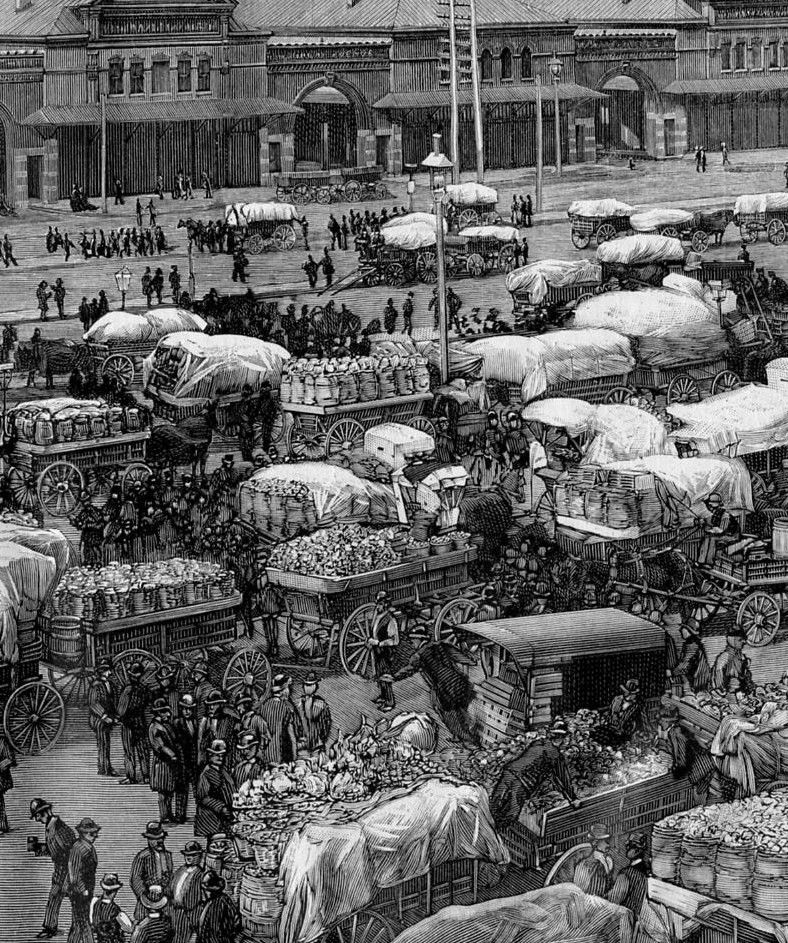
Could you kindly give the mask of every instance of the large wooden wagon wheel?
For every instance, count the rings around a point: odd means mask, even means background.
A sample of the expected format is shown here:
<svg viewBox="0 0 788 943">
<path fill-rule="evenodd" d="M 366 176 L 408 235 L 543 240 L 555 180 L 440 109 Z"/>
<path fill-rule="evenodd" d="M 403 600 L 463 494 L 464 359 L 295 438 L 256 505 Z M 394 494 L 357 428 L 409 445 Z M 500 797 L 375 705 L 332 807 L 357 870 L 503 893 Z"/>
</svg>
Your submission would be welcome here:
<svg viewBox="0 0 788 943">
<path fill-rule="evenodd" d="M 384 280 L 384 277 L 378 268 L 372 268 L 363 276 L 362 283 L 364 287 L 376 287 L 382 284 Z"/>
<path fill-rule="evenodd" d="M 773 219 L 768 223 L 767 230 L 767 237 L 770 243 L 776 246 L 781 245 L 784 243 L 788 234 L 786 227 L 782 220 L 778 219 Z"/>
<path fill-rule="evenodd" d="M 497 261 L 497 267 L 500 272 L 507 274 L 513 270 L 515 266 L 515 255 L 514 246 L 510 245 L 503 245 L 499 251 Z"/>
<path fill-rule="evenodd" d="M 715 395 L 733 390 L 741 386 L 742 382 L 738 375 L 734 372 L 730 370 L 722 370 L 713 378 L 710 390 L 711 395 Z"/>
<path fill-rule="evenodd" d="M 388 921 L 375 911 L 363 910 L 340 921 L 324 934 L 321 943 L 392 943 L 396 933 Z"/>
<path fill-rule="evenodd" d="M 603 243 L 614 239 L 616 235 L 616 231 L 613 225 L 609 223 L 601 223 L 597 229 L 595 235 L 597 246 L 601 245 Z"/>
<path fill-rule="evenodd" d="M 437 280 L 437 271 L 438 265 L 436 252 L 432 250 L 425 250 L 418 253 L 416 264 L 416 269 L 419 280 L 424 284 L 434 284 Z"/>
<path fill-rule="evenodd" d="M 695 379 L 688 374 L 678 374 L 671 379 L 668 385 L 666 395 L 666 400 L 668 405 L 676 403 L 700 402 L 701 398 L 699 386 Z"/>
<path fill-rule="evenodd" d="M 39 476 L 37 488 L 38 497 L 44 510 L 53 516 L 66 517 L 72 512 L 78 501 L 80 493 L 84 487 L 84 479 L 79 469 L 70 462 L 62 461 L 57 461 L 47 467 Z"/>
<path fill-rule="evenodd" d="M 112 665 L 116 688 L 119 692 L 129 681 L 128 669 L 135 663 L 140 663 L 144 670 L 141 680 L 145 686 L 150 687 L 154 685 L 156 680 L 156 673 L 162 662 L 156 655 L 145 650 L 132 648 L 119 654 L 113 658 Z"/>
<path fill-rule="evenodd" d="M 235 405 L 231 403 L 224 406 L 220 406 L 216 413 L 217 426 L 216 427 L 219 434 L 227 438 L 233 438 L 237 437 L 239 428 L 238 414 Z"/>
<path fill-rule="evenodd" d="M 41 664 L 40 668 L 42 679 L 51 685 L 58 691 L 66 705 L 85 705 L 88 700 L 90 686 L 94 677 L 94 671 L 82 664 L 72 668 L 57 668 L 51 665 Z"/>
<path fill-rule="evenodd" d="M 661 229 L 660 234 L 666 237 L 670 238 L 679 239 L 679 234 L 678 230 L 675 226 L 669 225 Z"/>
<path fill-rule="evenodd" d="M 9 492 L 16 508 L 25 511 L 32 511 L 38 506 L 37 479 L 31 470 L 24 468 L 13 467 L 9 470 L 8 479 L 8 486 Z"/>
<path fill-rule="evenodd" d="M 36 755 L 47 752 L 54 747 L 64 730 L 66 713 L 64 701 L 59 692 L 53 686 L 41 681 L 31 681 L 14 690 L 7 700 L 3 715 L 3 726 L 7 737 L 16 752 L 26 755 Z"/>
<path fill-rule="evenodd" d="M 102 363 L 101 368 L 101 376 L 108 379 L 113 378 L 119 389 L 124 389 L 130 386 L 133 381 L 135 373 L 135 367 L 132 359 L 126 355 L 118 353 L 114 353 L 106 357 Z"/>
<path fill-rule="evenodd" d="M 132 462 L 123 469 L 121 481 L 124 494 L 128 493 L 135 482 L 146 483 L 152 475 L 152 470 L 148 465 L 142 462 Z"/>
<path fill-rule="evenodd" d="M 291 651 L 296 658 L 308 661 L 321 661 L 325 659 L 330 641 L 330 631 L 323 622 L 306 619 L 288 608 L 286 628 L 286 634 Z"/>
<path fill-rule="evenodd" d="M 484 274 L 485 268 L 484 258 L 478 253 L 470 253 L 466 261 L 466 268 L 469 275 L 473 277 L 479 277 Z"/>
<path fill-rule="evenodd" d="M 274 246 L 281 251 L 290 251 L 294 249 L 296 245 L 296 236 L 295 231 L 292 225 L 284 224 L 280 224 L 274 230 L 273 237 Z"/>
<path fill-rule="evenodd" d="M 312 197 L 309 187 L 302 183 L 300 183 L 293 187 L 292 196 L 293 202 L 297 205 L 303 205 L 311 202 Z"/>
<path fill-rule="evenodd" d="M 571 239 L 574 246 L 578 249 L 585 249 L 590 244 L 591 238 L 591 233 L 582 231 L 573 228 L 571 231 Z"/>
<path fill-rule="evenodd" d="M 627 387 L 621 386 L 617 386 L 609 390 L 603 401 L 607 404 L 628 404 L 634 395 L 634 391 Z"/>
<path fill-rule="evenodd" d="M 316 202 L 321 205 L 327 205 L 331 203 L 331 192 L 329 186 L 321 186 L 317 188 L 315 196 Z"/>
<path fill-rule="evenodd" d="M 434 641 L 439 642 L 445 642 L 459 648 L 463 647 L 464 641 L 461 634 L 456 631 L 457 626 L 475 621 L 479 611 L 479 605 L 472 600 L 460 597 L 449 600 L 439 611 L 435 619 L 434 630 Z"/>
<path fill-rule="evenodd" d="M 432 420 L 425 416 L 421 415 L 417 415 L 409 419 L 405 424 L 415 429 L 426 433 L 434 438 L 436 434 L 436 430 Z"/>
<path fill-rule="evenodd" d="M 747 595 L 740 605 L 737 614 L 737 625 L 745 635 L 748 643 L 754 647 L 763 647 L 774 640 L 779 630 L 781 622 L 781 612 L 778 600 L 768 593 L 760 590 L 756 590 Z"/>
<path fill-rule="evenodd" d="M 222 689 L 235 700 L 240 693 L 248 694 L 256 700 L 264 698 L 269 694 L 273 674 L 271 665 L 265 654 L 257 649 L 250 649 L 239 650 L 229 661 L 223 675 L 222 684 Z"/>
<path fill-rule="evenodd" d="M 372 636 L 372 631 L 375 615 L 375 606 L 372 602 L 358 607 L 346 618 L 340 634 L 339 650 L 341 662 L 346 673 L 352 676 L 358 676 L 370 680 L 374 679 L 375 673 L 375 663 L 373 654 L 367 643 Z"/>
<path fill-rule="evenodd" d="M 408 280 L 405 268 L 403 264 L 399 262 L 390 262 L 385 266 L 384 275 L 384 279 L 387 286 L 400 288 L 404 286 Z"/>
<path fill-rule="evenodd" d="M 257 255 L 261 254 L 264 249 L 264 240 L 262 235 L 258 232 L 253 232 L 248 238 L 246 242 L 246 247 L 250 254 Z"/>
<path fill-rule="evenodd" d="M 544 887 L 562 883 L 572 882 L 577 865 L 592 854 L 593 849 L 590 843 L 582 843 L 569 849 L 560 856 L 547 873 L 544 883 Z"/>
<path fill-rule="evenodd" d="M 348 202 L 358 202 L 361 198 L 362 188 L 359 182 L 354 179 L 352 179 L 345 182 L 344 187 L 344 194 Z"/>
<path fill-rule="evenodd" d="M 692 232 L 691 243 L 692 248 L 695 252 L 702 253 L 707 251 L 710 241 L 708 233 L 703 230 L 699 229 Z"/>
<path fill-rule="evenodd" d="M 332 425 L 327 434 L 325 444 L 325 457 L 329 459 L 339 454 L 363 448 L 365 429 L 358 421 L 347 418 L 341 418 Z"/>
<path fill-rule="evenodd" d="M 307 426 L 300 417 L 296 415 L 286 434 L 287 450 L 290 455 L 299 460 L 308 461 L 320 461 L 325 457 L 327 442 L 327 428 L 321 419 L 317 418 Z"/>
<path fill-rule="evenodd" d="M 479 219 L 477 212 L 474 209 L 468 208 L 461 211 L 458 218 L 458 225 L 460 229 L 463 229 L 472 226 L 478 225 Z"/>
</svg>

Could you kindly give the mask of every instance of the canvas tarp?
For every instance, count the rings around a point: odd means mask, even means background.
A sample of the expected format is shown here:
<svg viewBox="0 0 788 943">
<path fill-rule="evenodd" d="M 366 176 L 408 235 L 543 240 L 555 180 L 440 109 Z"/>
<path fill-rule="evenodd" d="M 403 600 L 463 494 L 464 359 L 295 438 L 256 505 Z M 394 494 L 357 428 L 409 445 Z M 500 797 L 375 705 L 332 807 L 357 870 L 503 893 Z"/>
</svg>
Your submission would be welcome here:
<svg viewBox="0 0 788 943">
<path fill-rule="evenodd" d="M 632 214 L 630 218 L 631 228 L 638 233 L 646 233 L 655 231 L 659 226 L 682 226 L 692 221 L 694 214 L 681 209 L 665 207 L 654 207 L 647 210 Z"/>
<path fill-rule="evenodd" d="M 457 184 L 450 184 L 446 186 L 446 198 L 453 201 L 457 205 L 490 204 L 496 204 L 498 200 L 498 195 L 495 189 L 484 185 L 472 182 Z"/>
<path fill-rule="evenodd" d="M 610 198 L 591 200 L 579 200 L 571 203 L 568 210 L 568 216 L 575 216 L 589 218 L 602 218 L 628 216 L 633 212 L 633 207 L 620 201 Z"/>
<path fill-rule="evenodd" d="M 321 937 L 339 919 L 368 905 L 380 890 L 426 874 L 432 868 L 453 860 L 474 858 L 503 865 L 509 862 L 509 853 L 495 832 L 486 792 L 478 786 L 453 784 L 434 779 L 388 797 L 349 824 L 308 823 L 290 838 L 279 867 L 284 899 L 279 932 L 280 943 L 308 943 Z"/>
<path fill-rule="evenodd" d="M 751 215 L 762 214 L 772 211 L 776 212 L 783 211 L 788 211 L 788 192 L 783 191 L 767 193 L 741 195 L 735 200 L 734 215 Z"/>
<path fill-rule="evenodd" d="M 477 238 L 493 238 L 501 242 L 519 241 L 521 237 L 520 231 L 515 227 L 507 225 L 483 225 L 467 227 L 461 230 L 459 235 L 470 239 Z"/>
<path fill-rule="evenodd" d="M 61 419 L 72 418 L 78 414 L 93 416 L 105 416 L 109 405 L 103 400 L 80 400 L 67 397 L 56 397 L 39 400 L 26 401 L 9 408 L 9 416 L 11 420 L 18 414 L 24 414 L 35 418 L 39 416 L 47 416 L 53 419 Z"/>
<path fill-rule="evenodd" d="M 300 214 L 293 204 L 282 202 L 252 202 L 250 203 L 235 203 L 225 207 L 225 220 L 229 225 L 242 227 L 251 223 L 264 221 L 286 223 L 300 220 Z"/>
<path fill-rule="evenodd" d="M 596 249 L 596 260 L 601 263 L 631 265 L 645 265 L 669 262 L 681 262 L 684 258 L 684 251 L 680 240 L 656 234 L 639 234 L 605 242 Z"/>
<path fill-rule="evenodd" d="M 402 333 L 389 334 L 382 333 L 370 335 L 371 351 L 373 355 L 410 357 L 415 356 L 425 357 L 431 365 L 439 366 L 440 360 L 439 344 L 433 340 L 421 340 L 415 341 L 409 335 Z M 461 341 L 449 341 L 449 376 L 456 377 L 477 378 L 481 376 L 482 357 L 469 352 Z"/>
<path fill-rule="evenodd" d="M 408 250 L 416 250 L 431 247 L 436 244 L 436 229 L 434 225 L 430 226 L 423 223 L 414 223 L 409 225 L 404 225 L 384 230 L 381 233 L 386 246 Z"/>
<path fill-rule="evenodd" d="M 405 226 L 418 225 L 424 225 L 437 231 L 437 218 L 434 214 L 426 212 L 415 212 L 409 214 L 393 217 L 389 219 L 382 225 L 381 229 L 385 231 Z M 448 223 L 444 218 L 443 225 L 444 233 L 448 232 Z"/>
<path fill-rule="evenodd" d="M 18 544 L 7 541 L 0 541 L 0 638 L 0 655 L 4 661 L 14 662 L 18 660 L 18 625 L 34 623 L 42 604 L 55 587 L 57 568 L 53 558 L 36 552 Z"/>
<path fill-rule="evenodd" d="M 74 551 L 68 540 L 62 532 L 54 528 L 48 529 L 29 526 L 22 523 L 15 523 L 8 521 L 0 521 L 0 542 L 14 543 L 54 560 L 56 571 L 52 586 L 53 590 L 59 583 L 63 575 L 69 567 L 76 563 Z"/>
<path fill-rule="evenodd" d="M 553 259 L 545 259 L 528 264 L 509 273 L 506 278 L 506 287 L 509 292 L 528 292 L 531 303 L 538 304 L 544 299 L 550 286 L 561 287 L 577 284 L 589 284 L 589 290 L 601 283 L 601 266 L 587 260 L 570 261 Z"/>
<path fill-rule="evenodd" d="M 178 331 L 205 331 L 206 323 L 200 316 L 188 311 L 174 307 L 161 307 L 148 311 L 140 312 L 117 311 L 108 313 L 95 322 L 83 336 L 84 341 L 93 344 L 138 344 L 150 341 L 152 346 L 166 335 Z"/>
</svg>

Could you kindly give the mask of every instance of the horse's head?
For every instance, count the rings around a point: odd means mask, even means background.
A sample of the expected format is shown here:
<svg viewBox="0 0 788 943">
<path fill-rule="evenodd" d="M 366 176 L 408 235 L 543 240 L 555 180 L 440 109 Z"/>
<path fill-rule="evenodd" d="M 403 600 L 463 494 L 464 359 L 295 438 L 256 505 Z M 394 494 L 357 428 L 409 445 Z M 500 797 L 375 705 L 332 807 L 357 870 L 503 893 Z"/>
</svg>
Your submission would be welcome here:
<svg viewBox="0 0 788 943">
<path fill-rule="evenodd" d="M 185 228 L 187 225 L 186 221 L 182 220 L 184 219 L 179 219 L 178 223 L 177 224 L 177 228 Z"/>
</svg>

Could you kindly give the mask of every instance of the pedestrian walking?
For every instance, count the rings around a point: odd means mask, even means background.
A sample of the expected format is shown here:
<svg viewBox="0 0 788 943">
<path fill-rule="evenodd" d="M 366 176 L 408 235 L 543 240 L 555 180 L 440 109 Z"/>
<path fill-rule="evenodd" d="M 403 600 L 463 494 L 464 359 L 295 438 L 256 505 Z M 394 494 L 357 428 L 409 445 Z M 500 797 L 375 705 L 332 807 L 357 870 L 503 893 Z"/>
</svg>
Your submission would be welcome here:
<svg viewBox="0 0 788 943">
<path fill-rule="evenodd" d="M 195 716 L 198 722 L 204 714 L 205 703 L 207 699 L 214 690 L 212 685 L 208 679 L 208 662 L 202 657 L 196 661 L 192 670 L 192 677 L 193 687 L 191 693 L 194 701 L 195 709 Z"/>
<path fill-rule="evenodd" d="M 204 199 L 211 199 L 213 195 L 212 183 L 209 176 L 206 171 L 202 171 L 201 176 L 201 184 L 204 190 Z"/>
<path fill-rule="evenodd" d="M 91 902 L 89 912 L 89 921 L 93 935 L 94 943 L 124 943 L 126 936 L 132 932 L 133 928 L 132 921 L 116 902 L 117 893 L 124 886 L 114 871 L 105 874 L 100 884 L 101 894 L 94 897 Z"/>
<path fill-rule="evenodd" d="M 104 290 L 103 289 L 99 291 L 97 304 L 98 318 L 102 317 L 109 312 L 109 303 Z"/>
<path fill-rule="evenodd" d="M 149 887 L 141 899 L 144 915 L 134 927 L 129 943 L 173 943 L 173 930 L 170 918 L 167 910 L 169 901 L 162 887 L 154 884 Z"/>
<path fill-rule="evenodd" d="M 49 309 L 48 301 L 51 296 L 51 293 L 47 291 L 48 284 L 45 280 L 41 280 L 36 290 L 36 296 L 38 307 L 40 314 L 40 320 L 45 321 L 47 320 L 47 313 Z"/>
<path fill-rule="evenodd" d="M 696 169 L 696 173 L 700 173 L 701 167 L 702 158 L 702 154 L 700 144 L 696 148 L 694 156 Z"/>
<path fill-rule="evenodd" d="M 149 218 L 149 226 L 155 227 L 157 223 L 157 212 L 155 204 L 152 197 L 148 202 L 147 207 Z"/>
<path fill-rule="evenodd" d="M 309 233 L 309 224 L 305 215 L 299 221 L 301 228 L 304 247 L 308 252 L 310 248 L 309 243 L 308 231 Z"/>
<path fill-rule="evenodd" d="M 7 268 L 10 263 L 15 267 L 19 265 L 13 253 L 13 246 L 10 240 L 8 233 L 6 233 L 3 238 L 2 247 L 3 258 Z"/>
<path fill-rule="evenodd" d="M 303 263 L 302 268 L 306 275 L 307 276 L 310 289 L 315 289 L 317 284 L 318 269 L 318 265 L 311 254 L 308 254 L 307 260 Z"/>
<path fill-rule="evenodd" d="M 183 200 L 194 199 L 194 196 L 191 176 L 187 173 L 184 178 L 183 193 Z"/>
<path fill-rule="evenodd" d="M 384 329 L 388 334 L 393 334 L 396 328 L 396 324 L 398 317 L 398 312 L 392 298 L 388 298 L 383 317 Z"/>
<path fill-rule="evenodd" d="M 174 935 L 172 943 L 191 943 L 198 929 L 200 915 L 203 905 L 202 894 L 203 860 L 203 848 L 199 842 L 191 839 L 184 847 L 181 852 L 185 862 L 173 873 L 171 884 L 171 914 Z"/>
<path fill-rule="evenodd" d="M 90 922 L 90 904 L 95 890 L 97 865 L 98 861 L 95 846 L 101 827 L 91 818 L 85 817 L 76 825 L 77 839 L 72 846 L 69 853 L 67 876 L 72 917 L 67 943 L 94 943 Z"/>
<path fill-rule="evenodd" d="M 730 167 L 730 163 L 728 149 L 726 142 L 722 140 L 720 147 L 721 152 L 722 164 L 723 169 L 727 167 Z"/>
<path fill-rule="evenodd" d="M 127 671 L 127 680 L 119 696 L 117 713 L 121 726 L 121 737 L 124 755 L 125 777 L 122 784 L 133 784 L 149 782 L 149 750 L 147 736 L 146 708 L 148 703 L 148 691 L 142 680 L 145 672 L 144 665 L 140 662 L 132 662 Z"/>
<path fill-rule="evenodd" d="M 238 245 L 234 250 L 233 255 L 233 260 L 232 281 L 239 281 L 245 284 L 248 280 L 246 272 L 249 263 L 242 246 Z"/>
<path fill-rule="evenodd" d="M 232 824 L 232 801 L 234 790 L 234 783 L 231 775 L 225 767 L 228 751 L 225 740 L 217 739 L 212 742 L 207 749 L 207 761 L 201 772 L 197 785 L 194 830 L 195 836 L 205 838 L 209 841 L 215 834 L 228 834 Z"/>
<path fill-rule="evenodd" d="M 160 200 L 164 200 L 164 180 L 162 174 L 157 174 L 156 181 L 155 192 L 159 197 Z"/>
<path fill-rule="evenodd" d="M 525 225 L 527 228 L 531 228 L 533 224 L 533 201 L 530 193 L 526 195 L 526 197 L 523 205 L 521 196 L 521 203 L 524 207 L 524 211 Z"/>
<path fill-rule="evenodd" d="M 350 228 L 346 216 L 342 215 L 341 232 L 342 249 L 346 251 L 348 250 L 348 238 L 350 234 Z"/>
<path fill-rule="evenodd" d="M 150 789 L 158 794 L 159 816 L 161 823 L 174 822 L 173 805 L 174 796 L 181 786 L 182 763 L 179 754 L 176 733 L 173 727 L 171 708 L 165 699 L 159 698 L 152 704 L 153 719 L 148 730 L 148 738 L 151 750 L 150 763 Z"/>
<path fill-rule="evenodd" d="M 786 189 L 788 189 L 788 161 L 786 161 L 783 173 L 786 183 Z"/>
<path fill-rule="evenodd" d="M 294 761 L 297 757 L 298 743 L 301 738 L 301 723 L 296 709 L 289 696 L 292 679 L 282 674 L 278 674 L 273 677 L 271 695 L 260 705 L 259 714 L 267 725 L 271 735 L 270 740 L 263 753 L 263 759 L 266 765 L 270 767 Z"/>
<path fill-rule="evenodd" d="M 181 277 L 180 276 L 177 265 L 172 265 L 170 271 L 168 278 L 172 296 L 173 304 L 177 306 L 180 298 Z"/>
<path fill-rule="evenodd" d="M 72 249 L 76 249 L 76 245 L 70 238 L 69 234 L 65 231 L 63 239 L 64 259 L 67 263 L 70 259 Z"/>
<path fill-rule="evenodd" d="M 157 304 L 162 304 L 162 296 L 164 285 L 164 276 L 161 268 L 157 268 L 151 282 L 152 288 L 156 295 Z"/>
<path fill-rule="evenodd" d="M 707 165 L 707 154 L 705 146 L 701 148 L 701 167 L 702 173 L 706 173 Z"/>
<path fill-rule="evenodd" d="M 2 350 L 0 351 L 2 362 L 6 363 L 12 360 L 14 351 L 18 337 L 16 328 L 14 324 L 9 323 L 4 326 L 2 332 Z"/>
<path fill-rule="evenodd" d="M 196 716 L 194 697 L 189 694 L 183 694 L 179 700 L 178 715 L 173 725 L 180 767 L 175 794 L 175 820 L 182 824 L 187 818 L 188 795 L 190 786 L 195 791 L 198 772 L 198 743 L 199 725 Z"/>
<path fill-rule="evenodd" d="M 331 237 L 331 249 L 335 250 L 337 247 L 338 242 L 341 249 L 341 228 L 333 214 L 330 214 L 327 229 Z"/>
<path fill-rule="evenodd" d="M 335 267 L 332 259 L 329 253 L 328 247 L 324 247 L 322 260 L 321 261 L 321 266 L 325 279 L 325 288 L 331 288 L 333 281 L 333 276 L 335 272 Z"/>
<path fill-rule="evenodd" d="M 116 696 L 112 680 L 112 663 L 107 659 L 102 659 L 97 668 L 97 676 L 91 685 L 89 693 L 89 726 L 95 735 L 97 750 L 97 770 L 99 776 L 112 776 L 117 775 L 111 765 L 111 731 L 117 720 Z"/>
<path fill-rule="evenodd" d="M 207 870 L 201 878 L 202 890 L 207 900 L 200 914 L 195 943 L 234 943 L 240 930 L 239 913 L 231 898 L 225 892 L 225 880 L 212 870 Z"/>
<path fill-rule="evenodd" d="M 146 841 L 146 846 L 136 853 L 131 865 L 129 879 L 130 887 L 137 901 L 134 914 L 135 921 L 141 921 L 146 914 L 144 899 L 152 885 L 160 887 L 165 893 L 169 891 L 170 884 L 174 871 L 172 855 L 166 848 L 165 841 L 168 834 L 159 821 L 148 821 L 142 836 Z"/>
<path fill-rule="evenodd" d="M 64 306 L 66 295 L 66 290 L 64 284 L 63 286 L 62 278 L 58 277 L 53 288 L 52 295 L 56 305 L 59 319 L 65 319 Z"/>
<path fill-rule="evenodd" d="M 123 191 L 123 186 L 121 180 L 116 177 L 114 185 L 114 205 L 124 205 L 125 201 Z"/>
<path fill-rule="evenodd" d="M 183 171 L 178 171 L 174 177 L 173 190 L 173 199 L 176 200 L 181 199 L 184 191 L 183 186 L 184 180 Z"/>
<path fill-rule="evenodd" d="M 56 250 L 53 231 L 52 226 L 50 225 L 46 234 L 45 241 L 46 249 L 49 254 L 53 254 Z"/>
<path fill-rule="evenodd" d="M 139 197 L 137 197 L 135 207 L 135 214 L 137 226 L 141 228 L 143 224 L 143 208 Z"/>
<path fill-rule="evenodd" d="M 407 293 L 407 295 L 402 307 L 403 328 L 403 332 L 409 335 L 412 335 L 412 321 L 414 309 L 413 299 L 414 295 L 412 291 Z"/>
<path fill-rule="evenodd" d="M 332 727 L 332 715 L 328 704 L 318 692 L 319 684 L 315 671 L 310 671 L 303 683 L 303 695 L 300 702 L 300 710 L 307 750 L 312 753 L 325 751 L 326 742 L 330 735 Z"/>
<path fill-rule="evenodd" d="M 393 654 L 399 643 L 399 628 L 395 613 L 386 592 L 380 591 L 376 597 L 369 638 L 367 643 L 374 656 L 375 675 L 379 686 L 379 696 L 373 700 L 382 712 L 387 712 L 393 709 L 395 705 L 393 685 Z"/>
<path fill-rule="evenodd" d="M 152 275 L 150 266 L 146 266 L 145 270 L 141 278 L 141 286 L 142 292 L 146 299 L 147 307 L 150 308 L 152 304 Z"/>
<path fill-rule="evenodd" d="M 453 327 L 460 334 L 460 329 L 459 312 L 462 306 L 462 301 L 458 295 L 454 292 L 453 288 L 449 287 L 446 294 L 446 304 L 448 316 L 449 328 Z"/>
<path fill-rule="evenodd" d="M 16 757 L 11 743 L 0 725 L 0 834 L 10 831 L 5 802 L 5 795 L 15 787 L 11 770 L 16 766 Z"/>
</svg>

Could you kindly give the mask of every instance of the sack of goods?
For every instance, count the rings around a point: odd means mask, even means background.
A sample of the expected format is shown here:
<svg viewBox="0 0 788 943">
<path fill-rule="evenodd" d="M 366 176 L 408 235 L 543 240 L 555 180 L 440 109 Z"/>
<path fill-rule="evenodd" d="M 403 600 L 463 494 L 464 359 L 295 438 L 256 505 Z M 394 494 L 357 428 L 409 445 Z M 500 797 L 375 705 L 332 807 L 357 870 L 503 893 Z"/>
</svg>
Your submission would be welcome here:
<svg viewBox="0 0 788 943">
<path fill-rule="evenodd" d="M 139 312 L 118 311 L 110 312 L 99 319 L 83 336 L 87 344 L 106 345 L 142 344 L 148 342 L 153 346 L 161 339 L 169 334 L 179 331 L 201 332 L 205 330 L 206 323 L 198 314 L 175 307 L 158 307 L 147 311 Z"/>
<path fill-rule="evenodd" d="M 749 216 L 762 215 L 768 212 L 788 211 L 788 193 L 783 191 L 769 193 L 742 195 L 737 197 L 734 207 L 734 220 L 740 216 Z"/>
<path fill-rule="evenodd" d="M 228 597 L 235 592 L 234 576 L 216 564 L 194 559 L 173 558 L 168 560 L 142 564 L 125 564 L 113 563 L 103 567 L 76 567 L 66 572 L 52 597 L 51 610 L 53 615 L 79 617 L 88 621 L 117 619 L 130 615 L 170 609 Z"/>
<path fill-rule="evenodd" d="M 602 218 L 631 216 L 634 208 L 630 205 L 611 198 L 606 199 L 573 201 L 569 207 L 567 213 L 570 218 L 574 216 L 588 218 Z"/>
<path fill-rule="evenodd" d="M 630 226 L 637 233 L 646 233 L 655 232 L 661 228 L 670 226 L 678 228 L 689 225 L 694 218 L 694 214 L 684 210 L 666 207 L 656 207 L 630 215 Z"/>
<path fill-rule="evenodd" d="M 601 267 L 596 263 L 586 260 L 569 261 L 554 259 L 543 259 L 513 270 L 506 277 L 506 289 L 517 298 L 526 295 L 529 303 L 536 306 L 545 299 L 550 288 L 561 288 L 579 284 L 589 286 L 589 291 L 601 284 L 602 278 Z"/>
<path fill-rule="evenodd" d="M 417 354 L 404 355 L 333 358 L 304 358 L 287 362 L 283 368 L 280 392 L 283 405 L 312 405 L 327 407 L 405 396 L 429 392 L 429 374 L 426 357 Z"/>
<path fill-rule="evenodd" d="M 137 431 L 141 428 L 141 418 L 138 410 L 109 405 L 103 400 L 78 400 L 67 397 L 61 397 L 20 403 L 8 410 L 8 423 L 13 427 L 17 441 L 40 445 L 45 445 L 102 438 L 126 432 Z"/>
<path fill-rule="evenodd" d="M 390 218 L 381 227 L 382 230 L 392 230 L 401 227 L 424 226 L 437 232 L 437 218 L 434 214 L 425 212 L 415 212 Z M 445 218 L 443 222 L 444 233 L 448 233 L 448 225 Z"/>
<path fill-rule="evenodd" d="M 496 189 L 484 185 L 472 182 L 457 184 L 450 184 L 446 186 L 446 198 L 458 205 L 488 204 L 497 204 L 498 196 Z"/>
<path fill-rule="evenodd" d="M 685 253 L 680 240 L 656 234 L 639 234 L 605 242 L 596 249 L 596 258 L 599 263 L 627 265 L 647 265 L 656 263 L 683 262 Z"/>
</svg>

